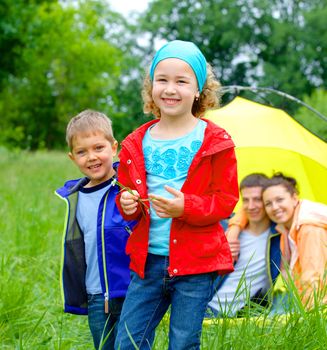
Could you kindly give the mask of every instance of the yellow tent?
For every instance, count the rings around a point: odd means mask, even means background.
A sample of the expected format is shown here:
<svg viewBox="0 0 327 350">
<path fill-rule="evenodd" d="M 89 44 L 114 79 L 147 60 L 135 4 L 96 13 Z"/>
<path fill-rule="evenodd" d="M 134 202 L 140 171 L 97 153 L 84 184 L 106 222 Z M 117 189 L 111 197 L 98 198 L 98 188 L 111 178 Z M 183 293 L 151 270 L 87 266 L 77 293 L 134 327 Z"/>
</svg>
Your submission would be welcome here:
<svg viewBox="0 0 327 350">
<path fill-rule="evenodd" d="M 236 146 L 236 153 L 238 164 L 238 174 L 239 180 L 250 173 L 255 172 L 262 172 L 269 176 L 275 172 L 280 171 L 295 178 L 299 185 L 300 197 L 327 204 L 327 143 L 312 134 L 282 110 L 262 105 L 237 96 L 233 101 L 220 109 L 207 112 L 206 117 L 225 129 L 232 137 Z"/>
</svg>

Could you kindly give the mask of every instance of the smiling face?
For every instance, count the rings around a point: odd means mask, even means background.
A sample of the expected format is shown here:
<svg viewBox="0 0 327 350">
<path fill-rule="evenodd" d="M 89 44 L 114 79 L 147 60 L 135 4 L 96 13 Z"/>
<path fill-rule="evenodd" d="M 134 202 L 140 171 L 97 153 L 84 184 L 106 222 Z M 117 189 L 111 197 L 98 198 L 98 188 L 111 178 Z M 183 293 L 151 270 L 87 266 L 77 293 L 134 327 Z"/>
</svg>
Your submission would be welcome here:
<svg viewBox="0 0 327 350">
<path fill-rule="evenodd" d="M 195 97 L 199 97 L 198 87 L 196 77 L 191 67 L 187 63 L 182 60 L 174 58 L 168 58 L 159 62 L 155 70 L 154 75 L 152 93 L 153 100 L 160 110 L 161 118 L 170 117 L 192 117 L 192 108 Z"/>
<path fill-rule="evenodd" d="M 262 187 L 257 186 L 255 187 L 244 187 L 241 191 L 243 207 L 248 218 L 249 222 L 255 223 L 257 224 L 262 222 L 267 219 L 267 217 L 262 198 Z"/>
<path fill-rule="evenodd" d="M 112 166 L 113 164 L 113 158 L 117 153 L 117 149 L 118 145 L 116 140 L 112 144 L 101 131 L 95 131 L 91 133 L 77 133 L 73 138 L 72 143 L 73 145 L 72 150 L 69 154 L 70 159 L 76 164 L 82 173 L 90 179 L 90 181 L 87 185 L 87 187 L 92 187 L 110 179 L 115 173 L 115 171 Z"/>
<path fill-rule="evenodd" d="M 267 213 L 271 220 L 272 220 L 278 224 L 283 224 L 286 228 L 290 229 L 293 219 L 295 208 L 298 202 L 298 198 L 296 194 L 292 194 L 282 185 L 275 185 L 268 188 L 264 190 L 263 195 L 263 200 L 265 207 Z"/>
</svg>

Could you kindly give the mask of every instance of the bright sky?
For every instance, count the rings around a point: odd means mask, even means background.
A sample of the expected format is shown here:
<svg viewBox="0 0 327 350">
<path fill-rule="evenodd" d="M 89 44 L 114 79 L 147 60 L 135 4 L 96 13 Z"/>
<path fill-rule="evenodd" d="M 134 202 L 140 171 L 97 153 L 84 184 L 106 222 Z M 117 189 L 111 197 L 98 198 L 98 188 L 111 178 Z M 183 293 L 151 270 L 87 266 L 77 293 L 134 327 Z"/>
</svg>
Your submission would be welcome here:
<svg viewBox="0 0 327 350">
<path fill-rule="evenodd" d="M 128 14 L 133 13 L 139 12 L 140 13 L 146 10 L 148 3 L 152 0 L 107 0 L 113 10 L 119 12 L 127 18 L 128 18 Z M 155 48 L 156 50 L 160 48 L 166 41 L 164 40 L 156 40 L 155 43 Z M 147 43 L 147 39 L 143 37 L 140 37 L 139 42 L 142 46 L 142 42 Z"/>
<path fill-rule="evenodd" d="M 132 12 L 143 12 L 146 8 L 149 1 L 150 0 L 107 0 L 110 4 L 112 9 L 121 13 L 124 15 L 130 14 L 128 13 Z"/>
</svg>

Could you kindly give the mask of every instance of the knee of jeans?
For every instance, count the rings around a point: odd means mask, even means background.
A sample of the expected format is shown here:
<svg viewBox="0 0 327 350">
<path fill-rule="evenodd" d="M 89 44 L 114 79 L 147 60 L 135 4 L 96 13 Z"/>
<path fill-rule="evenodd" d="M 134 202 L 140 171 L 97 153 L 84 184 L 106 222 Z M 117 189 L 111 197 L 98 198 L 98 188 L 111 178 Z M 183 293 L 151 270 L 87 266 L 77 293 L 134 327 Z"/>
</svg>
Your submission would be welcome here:
<svg viewBox="0 0 327 350">
<path fill-rule="evenodd" d="M 116 334 L 115 345 L 115 349 L 124 350 L 130 350 L 128 349 L 134 350 L 135 348 L 136 347 L 132 344 L 138 344 L 137 339 L 133 339 L 133 342 L 131 341 L 132 337 L 126 329 L 126 325 L 121 322 L 118 325 L 117 336 Z"/>
<path fill-rule="evenodd" d="M 141 339 L 133 337 L 128 333 L 127 332 L 123 334 L 125 335 L 123 336 L 117 334 L 115 342 L 115 347 L 113 348 L 120 350 L 126 350 L 145 349 L 151 349 L 154 340 L 154 336 L 153 335 L 153 339 L 141 338 Z"/>
</svg>

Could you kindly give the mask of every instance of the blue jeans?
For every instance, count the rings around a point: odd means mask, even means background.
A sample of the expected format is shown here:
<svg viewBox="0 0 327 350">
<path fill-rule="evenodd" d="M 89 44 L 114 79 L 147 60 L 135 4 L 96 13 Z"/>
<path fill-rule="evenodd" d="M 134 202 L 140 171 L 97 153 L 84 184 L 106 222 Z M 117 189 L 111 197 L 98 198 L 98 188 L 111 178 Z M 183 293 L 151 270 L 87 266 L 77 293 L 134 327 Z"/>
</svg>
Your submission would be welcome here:
<svg viewBox="0 0 327 350">
<path fill-rule="evenodd" d="M 116 326 L 118 323 L 124 299 L 125 298 L 116 298 L 109 300 L 109 312 L 107 315 L 104 310 L 104 296 L 101 294 L 88 294 L 88 317 L 89 327 L 91 331 L 95 348 L 97 349 L 110 350 L 114 349 L 115 336 L 117 332 L 117 328 Z M 109 336 L 105 342 L 105 339 L 109 333 Z"/>
<path fill-rule="evenodd" d="M 213 293 L 213 282 L 216 274 L 214 273 L 169 277 L 167 270 L 169 263 L 169 257 L 148 254 L 145 271 L 145 278 L 141 279 L 136 273 L 131 272 L 132 279 L 127 293 L 120 320 L 115 345 L 115 349 L 126 350 L 134 350 L 135 348 L 130 338 L 131 337 L 140 350 L 147 349 L 151 349 L 154 340 L 155 330 L 161 320 L 171 304 L 169 335 L 169 349 L 177 350 L 188 349 L 200 349 L 200 339 L 202 327 L 202 323 L 208 302 L 210 301 Z"/>
</svg>

